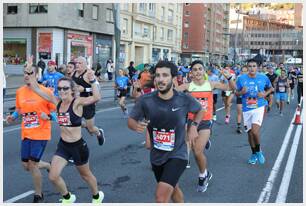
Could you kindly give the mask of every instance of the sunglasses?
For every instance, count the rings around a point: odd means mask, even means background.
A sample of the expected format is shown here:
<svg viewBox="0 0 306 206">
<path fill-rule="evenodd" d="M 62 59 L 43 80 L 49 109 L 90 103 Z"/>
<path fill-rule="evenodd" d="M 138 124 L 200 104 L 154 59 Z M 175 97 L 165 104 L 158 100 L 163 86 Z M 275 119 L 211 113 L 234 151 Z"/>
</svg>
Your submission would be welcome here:
<svg viewBox="0 0 306 206">
<path fill-rule="evenodd" d="M 26 75 L 30 75 L 29 76 L 35 73 L 32 71 L 33 72 L 28 72 L 24 71 L 25 76 Z"/>
<path fill-rule="evenodd" d="M 70 89 L 70 87 L 58 87 L 58 91 L 62 91 L 60 90 L 66 91 Z"/>
</svg>

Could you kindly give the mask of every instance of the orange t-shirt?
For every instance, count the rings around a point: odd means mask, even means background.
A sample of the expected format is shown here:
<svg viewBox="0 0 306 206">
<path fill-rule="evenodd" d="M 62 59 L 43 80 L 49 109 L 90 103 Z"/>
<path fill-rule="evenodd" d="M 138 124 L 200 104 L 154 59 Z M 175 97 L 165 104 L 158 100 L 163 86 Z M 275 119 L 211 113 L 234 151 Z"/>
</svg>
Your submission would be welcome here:
<svg viewBox="0 0 306 206">
<path fill-rule="evenodd" d="M 141 88 L 145 88 L 143 87 L 146 86 L 147 83 L 151 81 L 152 77 L 151 79 L 151 75 L 149 71 L 145 71 L 141 73 L 140 78 L 140 84 Z"/>
<path fill-rule="evenodd" d="M 56 107 L 53 103 L 49 102 L 41 97 L 33 91 L 27 86 L 21 86 L 16 92 L 16 109 L 22 116 L 21 136 L 22 140 L 26 138 L 33 140 L 51 140 L 51 124 L 49 120 L 41 120 L 40 116 L 42 112 L 46 113 L 48 115 L 51 111 L 55 111 Z M 51 91 L 43 86 L 39 85 L 40 89 L 50 95 L 53 95 Z"/>
</svg>

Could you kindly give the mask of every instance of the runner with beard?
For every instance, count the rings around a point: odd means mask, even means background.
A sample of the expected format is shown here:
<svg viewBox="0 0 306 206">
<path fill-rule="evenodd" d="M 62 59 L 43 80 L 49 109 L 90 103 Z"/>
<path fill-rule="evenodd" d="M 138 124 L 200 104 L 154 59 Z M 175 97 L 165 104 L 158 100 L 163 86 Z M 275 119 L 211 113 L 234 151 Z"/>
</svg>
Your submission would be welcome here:
<svg viewBox="0 0 306 206">
<path fill-rule="evenodd" d="M 203 112 L 200 103 L 189 95 L 174 90 L 173 85 L 174 78 L 177 74 L 177 67 L 171 62 L 160 61 L 154 68 L 155 79 L 154 80 L 157 90 L 149 94 L 144 95 L 140 97 L 129 115 L 128 126 L 133 131 L 142 132 L 148 127 L 152 146 L 150 154 L 150 159 L 155 177 L 158 184 L 156 190 L 155 197 L 156 203 L 166 203 L 170 201 L 182 203 L 184 200 L 183 193 L 180 188 L 178 183 L 179 179 L 186 167 L 187 163 L 187 148 L 185 140 L 185 133 L 186 115 L 190 112 L 195 113 L 195 118 L 188 132 L 188 136 L 192 142 L 198 136 L 197 127 L 203 115 Z"/>
</svg>

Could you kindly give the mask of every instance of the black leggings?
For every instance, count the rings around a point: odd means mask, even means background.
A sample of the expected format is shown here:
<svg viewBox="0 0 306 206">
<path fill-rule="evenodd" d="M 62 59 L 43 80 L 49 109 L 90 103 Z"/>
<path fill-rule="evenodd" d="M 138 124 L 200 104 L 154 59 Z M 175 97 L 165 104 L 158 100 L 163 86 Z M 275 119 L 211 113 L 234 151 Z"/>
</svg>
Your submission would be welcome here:
<svg viewBox="0 0 306 206">
<path fill-rule="evenodd" d="M 298 102 L 299 105 L 301 97 L 302 95 L 303 97 L 303 84 L 298 84 L 297 87 Z"/>
</svg>

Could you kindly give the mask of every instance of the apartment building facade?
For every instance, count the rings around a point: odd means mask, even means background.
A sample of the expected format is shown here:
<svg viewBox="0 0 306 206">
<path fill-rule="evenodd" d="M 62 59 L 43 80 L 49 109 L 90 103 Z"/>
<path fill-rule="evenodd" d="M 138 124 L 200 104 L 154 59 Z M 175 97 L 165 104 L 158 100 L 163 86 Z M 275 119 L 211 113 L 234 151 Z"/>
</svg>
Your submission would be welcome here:
<svg viewBox="0 0 306 206">
<path fill-rule="evenodd" d="M 183 21 L 182 23 L 183 27 L 182 52 L 182 56 L 181 54 L 183 64 L 188 64 L 196 59 L 200 59 L 207 63 L 219 63 L 223 61 L 227 58 L 228 50 L 229 38 L 228 34 L 229 24 L 229 4 L 221 4 L 215 3 L 211 4 L 195 3 L 185 3 L 183 10 Z"/>
<path fill-rule="evenodd" d="M 89 65 L 93 65 L 98 62 L 103 66 L 107 59 L 113 57 L 113 40 L 114 30 L 112 14 L 112 5 L 108 4 L 60 3 L 13 3 L 6 3 L 3 8 L 3 17 L 4 53 L 4 57 L 7 63 L 7 72 L 18 73 L 22 72 L 22 65 L 25 61 L 27 56 L 33 54 L 36 62 L 41 58 L 46 62 L 52 59 L 56 61 L 58 65 L 69 62 L 78 56 L 83 56 L 87 58 Z"/>
<path fill-rule="evenodd" d="M 160 60 L 168 60 L 177 63 L 180 59 L 181 47 L 181 32 L 182 10 L 182 4 L 178 4 L 170 3 L 166 4 L 158 3 L 121 3 L 120 6 L 121 43 L 120 48 L 120 65 L 123 67 L 127 67 L 130 61 L 134 61 L 136 65 L 143 63 L 156 63 Z"/>
</svg>

